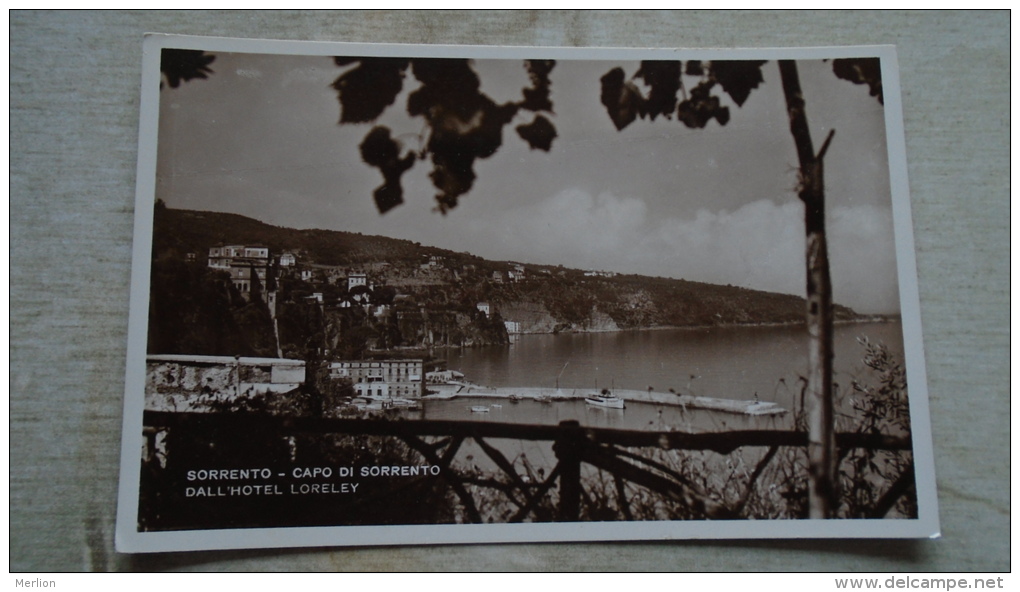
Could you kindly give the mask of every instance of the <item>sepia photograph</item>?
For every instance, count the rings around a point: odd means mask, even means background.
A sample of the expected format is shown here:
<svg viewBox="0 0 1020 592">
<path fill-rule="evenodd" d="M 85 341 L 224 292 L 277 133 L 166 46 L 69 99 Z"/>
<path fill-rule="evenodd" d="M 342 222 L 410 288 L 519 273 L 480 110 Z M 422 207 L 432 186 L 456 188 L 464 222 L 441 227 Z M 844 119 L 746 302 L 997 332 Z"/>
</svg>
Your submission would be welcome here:
<svg viewBox="0 0 1020 592">
<path fill-rule="evenodd" d="M 132 287 L 117 544 L 120 552 L 338 545 L 715 538 L 928 538 L 939 530 L 896 57 L 891 47 L 748 50 L 597 50 L 277 42 L 151 35 L 145 41 Z"/>
</svg>

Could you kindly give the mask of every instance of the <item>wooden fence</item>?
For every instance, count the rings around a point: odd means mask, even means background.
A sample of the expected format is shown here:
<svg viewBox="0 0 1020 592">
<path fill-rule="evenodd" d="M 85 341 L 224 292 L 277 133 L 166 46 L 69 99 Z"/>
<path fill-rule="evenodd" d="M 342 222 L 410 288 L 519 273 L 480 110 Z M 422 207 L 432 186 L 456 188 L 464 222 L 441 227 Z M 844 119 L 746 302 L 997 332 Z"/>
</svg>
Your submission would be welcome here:
<svg viewBox="0 0 1020 592">
<path fill-rule="evenodd" d="M 405 420 L 290 417 L 236 413 L 183 413 L 146 411 L 143 418 L 151 438 L 155 431 L 180 429 L 195 433 L 214 433 L 224 426 L 254 434 L 338 434 L 354 436 L 388 436 L 400 439 L 430 464 L 441 468 L 441 474 L 460 501 L 468 522 L 483 522 L 482 516 L 467 485 L 471 484 L 500 489 L 517 508 L 508 522 L 521 522 L 529 517 L 541 519 L 535 512 L 558 483 L 557 521 L 578 521 L 583 493 L 582 465 L 589 465 L 613 475 L 624 518 L 631 519 L 623 489 L 627 481 L 681 503 L 707 518 L 730 519 L 739 517 L 750 493 L 750 485 L 739 503 L 727 505 L 713 500 L 697 483 L 652 457 L 648 450 L 711 451 L 725 455 L 745 446 L 766 449 L 748 479 L 752 485 L 781 447 L 805 448 L 808 444 L 807 432 L 771 430 L 744 430 L 702 433 L 647 431 L 584 427 L 575 421 L 565 421 L 557 425 L 527 425 L 507 423 L 430 420 Z M 502 439 L 551 442 L 557 465 L 536 480 L 521 475 L 510 460 L 487 440 Z M 459 472 L 452 463 L 465 440 L 472 439 L 506 476 L 506 480 L 490 479 L 479 481 L 477 476 Z M 911 451 L 911 438 L 876 434 L 838 433 L 835 440 L 842 456 L 852 449 Z M 872 517 L 883 517 L 914 484 L 913 470 L 906 470 L 893 481 L 871 511 Z"/>
</svg>

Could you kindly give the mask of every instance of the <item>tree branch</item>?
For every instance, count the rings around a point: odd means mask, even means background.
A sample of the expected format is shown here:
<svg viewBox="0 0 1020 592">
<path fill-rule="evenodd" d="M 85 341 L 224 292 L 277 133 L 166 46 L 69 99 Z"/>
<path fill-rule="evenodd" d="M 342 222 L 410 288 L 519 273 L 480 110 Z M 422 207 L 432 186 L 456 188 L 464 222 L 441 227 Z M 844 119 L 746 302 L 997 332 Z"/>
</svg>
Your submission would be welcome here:
<svg viewBox="0 0 1020 592">
<path fill-rule="evenodd" d="M 835 133 L 835 129 L 831 129 L 823 143 L 822 147 L 818 153 L 815 158 L 817 161 L 821 161 L 824 157 L 827 151 Z"/>
</svg>

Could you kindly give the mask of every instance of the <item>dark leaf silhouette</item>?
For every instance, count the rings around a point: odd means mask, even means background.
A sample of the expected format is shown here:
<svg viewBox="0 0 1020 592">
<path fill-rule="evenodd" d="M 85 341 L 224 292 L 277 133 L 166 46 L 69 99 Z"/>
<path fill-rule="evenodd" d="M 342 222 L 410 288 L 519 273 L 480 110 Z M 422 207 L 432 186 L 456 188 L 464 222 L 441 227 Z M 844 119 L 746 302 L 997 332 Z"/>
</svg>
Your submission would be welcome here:
<svg viewBox="0 0 1020 592">
<path fill-rule="evenodd" d="M 730 117 L 729 108 L 721 104 L 719 96 L 713 95 L 711 91 L 718 84 L 741 107 L 752 91 L 764 81 L 760 70 L 765 61 L 724 61 L 704 62 L 693 60 L 684 65 L 679 61 L 643 61 L 634 78 L 643 80 L 648 87 L 647 97 L 631 82 L 627 81 L 624 70 L 618 67 L 607 72 L 601 79 L 601 100 L 617 130 L 621 130 L 639 117 L 653 119 L 660 115 L 670 118 L 675 111 L 679 121 L 690 128 L 702 129 L 714 118 L 720 125 L 726 125 Z M 677 96 L 683 87 L 682 73 L 687 76 L 703 77 L 701 81 L 677 104 Z"/>
<path fill-rule="evenodd" d="M 625 74 L 622 68 L 616 67 L 601 78 L 601 102 L 606 107 L 607 111 L 617 130 L 622 130 L 635 120 L 642 107 L 643 99 L 637 88 L 632 83 L 625 81 Z"/>
<path fill-rule="evenodd" d="M 681 63 L 677 61 L 643 61 L 638 71 L 634 77 L 643 79 L 650 89 L 647 99 L 643 101 L 642 118 L 648 116 L 652 121 L 659 115 L 670 118 L 677 105 L 677 96 L 680 86 Z"/>
<path fill-rule="evenodd" d="M 384 184 L 376 189 L 373 194 L 379 213 L 383 213 L 404 202 L 400 178 L 415 163 L 415 156 L 412 152 L 401 158 L 399 144 L 391 138 L 389 129 L 382 126 L 377 126 L 370 131 L 360 146 L 362 158 L 366 164 L 380 169 L 385 180 Z"/>
<path fill-rule="evenodd" d="M 503 130 L 521 110 L 552 113 L 549 75 L 556 63 L 551 60 L 528 60 L 524 62 L 531 84 L 522 90 L 522 101 L 498 104 L 480 90 L 480 81 L 469 60 L 459 59 L 425 58 L 408 59 L 335 57 L 334 62 L 339 68 L 358 64 L 338 77 L 333 85 L 341 105 L 340 124 L 369 122 L 375 120 L 393 104 L 400 93 L 408 70 L 421 85 L 407 97 L 406 110 L 411 117 L 424 119 L 425 127 L 417 132 L 418 150 L 401 158 L 401 145 L 391 137 L 389 128 L 377 127 L 368 133 L 361 146 L 364 162 L 380 169 L 386 182 L 374 192 L 377 207 L 383 213 L 403 202 L 401 175 L 419 160 L 431 160 L 432 168 L 429 177 L 438 191 L 435 196 L 439 211 L 444 213 L 457 205 L 459 197 L 470 190 L 475 179 L 473 168 L 476 159 L 492 156 L 502 144 Z M 548 118 L 538 115 L 530 123 L 517 126 L 517 132 L 531 147 L 548 151 L 557 133 Z"/>
<path fill-rule="evenodd" d="M 555 66 L 555 60 L 526 60 L 525 64 L 532 86 L 523 90 L 524 101 L 520 104 L 521 108 L 535 112 L 542 111 L 551 112 L 553 107 L 550 98 L 550 85 L 549 74 Z"/>
<path fill-rule="evenodd" d="M 678 119 L 690 128 L 699 129 L 704 128 L 710 120 L 715 118 L 722 126 L 729 122 L 729 107 L 721 106 L 719 98 L 710 94 L 710 90 L 715 84 L 711 82 L 703 82 L 691 90 L 690 98 L 680 103 L 677 110 Z"/>
<path fill-rule="evenodd" d="M 712 61 L 711 66 L 711 74 L 714 80 L 717 81 L 738 106 L 742 106 L 747 99 L 753 89 L 757 88 L 763 81 L 761 67 L 766 61 Z"/>
<path fill-rule="evenodd" d="M 877 97 L 880 103 L 884 103 L 880 60 L 876 58 L 856 58 L 852 59 L 834 59 L 833 64 L 833 73 L 840 78 L 858 84 L 868 84 L 870 91 L 870 95 Z"/>
<path fill-rule="evenodd" d="M 445 117 L 456 117 L 465 122 L 470 121 L 487 97 L 479 92 L 480 82 L 468 60 L 460 59 L 414 59 L 412 67 L 413 74 L 423 85 L 408 97 L 407 110 L 410 116 L 423 116 L 429 119 L 442 121 Z M 431 109 L 442 109 L 444 113 L 432 113 Z"/>
<path fill-rule="evenodd" d="M 553 140 L 558 136 L 555 128 L 549 120 L 543 116 L 538 115 L 532 123 L 525 125 L 520 125 L 515 128 L 519 136 L 523 139 L 528 142 L 532 149 L 540 149 L 548 152 L 551 148 Z"/>
<path fill-rule="evenodd" d="M 414 60 L 412 68 L 414 75 L 423 85 L 408 97 L 408 114 L 424 117 L 431 131 L 425 149 L 431 156 L 433 167 L 430 178 L 439 192 L 435 197 L 443 213 L 456 206 L 459 196 L 469 191 L 475 178 L 473 167 L 475 159 L 492 156 L 502 143 L 502 129 L 516 114 L 518 107 L 513 104 L 498 105 L 479 91 L 479 80 L 467 60 L 425 59 Z"/>
<path fill-rule="evenodd" d="M 393 103 L 403 87 L 403 78 L 409 63 L 409 59 L 383 58 L 333 58 L 337 66 L 346 66 L 356 62 L 360 62 L 358 66 L 341 75 L 333 82 L 332 87 L 336 90 L 341 107 L 340 123 L 362 123 L 374 121 Z"/>
<path fill-rule="evenodd" d="M 182 81 L 189 81 L 193 79 L 206 79 L 208 74 L 214 73 L 208 66 L 215 60 L 215 55 L 210 55 L 200 50 L 170 49 L 165 47 L 162 51 L 160 68 L 171 88 L 177 88 Z"/>
</svg>

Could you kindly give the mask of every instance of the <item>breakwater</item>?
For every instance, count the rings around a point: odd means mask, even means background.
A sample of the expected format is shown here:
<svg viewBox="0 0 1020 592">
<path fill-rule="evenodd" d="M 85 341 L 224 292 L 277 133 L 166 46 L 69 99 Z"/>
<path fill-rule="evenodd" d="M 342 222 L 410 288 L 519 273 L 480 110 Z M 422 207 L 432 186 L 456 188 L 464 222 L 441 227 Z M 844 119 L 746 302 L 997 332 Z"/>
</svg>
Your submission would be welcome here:
<svg viewBox="0 0 1020 592">
<path fill-rule="evenodd" d="M 774 402 L 737 400 L 640 390 L 613 389 L 613 394 L 629 403 L 634 402 L 694 409 L 701 409 L 753 416 L 782 415 L 788 411 Z M 425 395 L 425 399 L 450 399 L 461 397 L 508 399 L 515 397 L 549 402 L 581 400 L 593 393 L 593 389 L 580 389 L 529 387 L 488 387 L 465 382 L 459 382 L 440 385 L 429 385 L 428 390 L 434 394 Z"/>
</svg>

